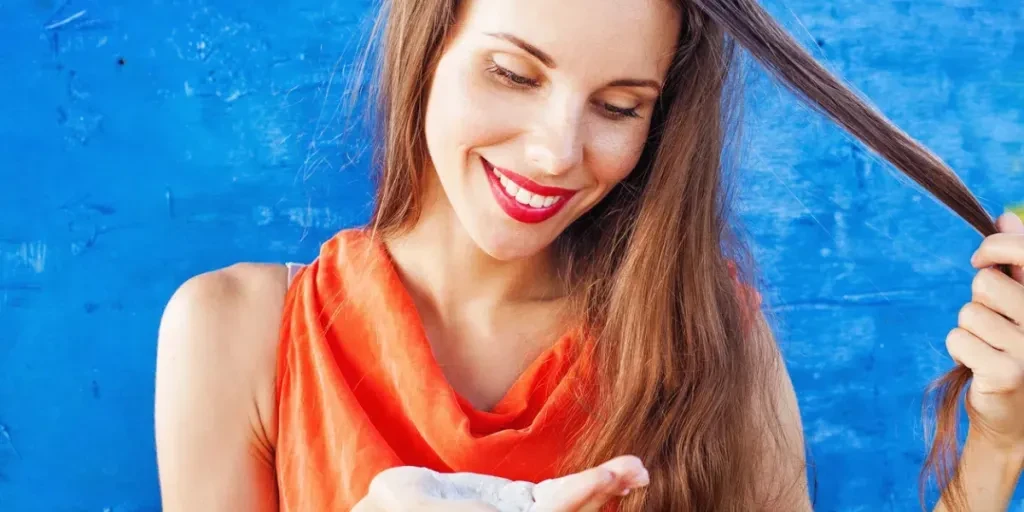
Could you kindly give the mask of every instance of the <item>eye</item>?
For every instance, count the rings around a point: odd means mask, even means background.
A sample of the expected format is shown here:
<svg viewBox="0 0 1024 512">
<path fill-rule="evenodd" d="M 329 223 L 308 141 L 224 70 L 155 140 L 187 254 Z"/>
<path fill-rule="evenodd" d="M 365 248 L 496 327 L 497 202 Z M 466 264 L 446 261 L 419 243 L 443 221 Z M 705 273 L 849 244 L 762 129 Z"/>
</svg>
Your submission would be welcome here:
<svg viewBox="0 0 1024 512">
<path fill-rule="evenodd" d="M 614 119 L 627 118 L 639 118 L 640 116 L 636 107 L 632 108 L 623 108 L 607 103 L 603 103 L 602 106 L 609 116 Z"/>
<path fill-rule="evenodd" d="M 511 87 L 520 88 L 530 88 L 539 86 L 539 81 L 534 79 L 523 76 L 513 72 L 508 69 L 498 65 L 492 61 L 487 71 L 495 75 L 503 82 Z"/>
</svg>

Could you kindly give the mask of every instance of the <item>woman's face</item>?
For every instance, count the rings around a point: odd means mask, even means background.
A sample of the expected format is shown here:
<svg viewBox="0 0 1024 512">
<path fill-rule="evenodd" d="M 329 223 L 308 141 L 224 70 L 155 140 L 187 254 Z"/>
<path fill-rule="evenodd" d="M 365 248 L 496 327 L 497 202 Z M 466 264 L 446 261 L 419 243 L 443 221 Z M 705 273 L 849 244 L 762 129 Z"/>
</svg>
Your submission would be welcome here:
<svg viewBox="0 0 1024 512">
<path fill-rule="evenodd" d="M 425 126 L 428 151 L 446 197 L 465 230 L 481 249 L 497 259 L 508 260 L 530 256 L 546 248 L 566 227 L 594 206 L 633 170 L 645 145 L 654 104 L 672 59 L 682 19 L 670 1 L 662 0 L 470 0 L 463 6 L 458 25 L 436 68 L 429 96 Z"/>
</svg>

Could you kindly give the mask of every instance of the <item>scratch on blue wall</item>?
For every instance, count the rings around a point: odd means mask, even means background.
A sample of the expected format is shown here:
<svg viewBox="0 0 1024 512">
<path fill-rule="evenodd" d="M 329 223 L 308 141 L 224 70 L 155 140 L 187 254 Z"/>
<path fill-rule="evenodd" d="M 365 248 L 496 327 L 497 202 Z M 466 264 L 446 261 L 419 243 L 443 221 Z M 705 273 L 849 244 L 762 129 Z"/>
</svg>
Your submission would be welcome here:
<svg viewBox="0 0 1024 512">
<path fill-rule="evenodd" d="M 159 0 L 128 2 L 34 0 L 0 4 L 0 155 L 0 478 L 0 511 L 143 511 L 159 509 L 151 418 L 154 345 L 159 314 L 171 291 L 188 276 L 239 260 L 276 261 L 308 259 L 332 231 L 365 220 L 371 195 L 365 167 L 369 143 L 338 105 L 372 5 L 362 1 L 233 2 L 228 0 Z M 765 272 L 766 302 L 779 317 L 779 336 L 798 391 L 818 480 L 818 510 L 909 510 L 915 506 L 915 477 L 923 455 L 918 398 L 923 385 L 950 365 L 941 343 L 966 297 L 971 273 L 966 261 L 979 239 L 970 230 L 918 190 L 903 183 L 827 121 L 806 111 L 760 75 L 752 76 L 742 208 Z M 1012 2 L 792 0 L 767 5 L 815 54 L 874 101 L 900 125 L 951 164 L 993 212 L 1024 197 L 1024 10 Z"/>
</svg>

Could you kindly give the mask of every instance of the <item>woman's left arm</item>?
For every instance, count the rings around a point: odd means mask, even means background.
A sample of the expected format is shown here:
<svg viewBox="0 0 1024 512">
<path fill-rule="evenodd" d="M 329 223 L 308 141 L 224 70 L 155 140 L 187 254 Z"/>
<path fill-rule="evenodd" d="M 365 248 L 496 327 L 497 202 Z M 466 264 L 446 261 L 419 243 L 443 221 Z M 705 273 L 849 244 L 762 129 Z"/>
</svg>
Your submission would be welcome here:
<svg viewBox="0 0 1024 512">
<path fill-rule="evenodd" d="M 962 480 L 966 509 L 972 512 L 1006 511 L 1013 496 L 1024 459 L 1024 455 L 1018 450 L 1010 450 L 987 439 L 972 427 L 969 432 L 960 462 L 959 470 Z M 944 498 L 935 508 L 934 512 L 947 512 L 953 510 Z"/>
<path fill-rule="evenodd" d="M 972 284 L 972 300 L 961 309 L 957 326 L 947 336 L 947 348 L 952 358 L 970 368 L 974 375 L 967 394 L 970 428 L 958 471 L 964 488 L 967 508 L 973 512 L 1005 511 L 1012 497 L 1024 464 L 1024 222 L 1014 214 L 1008 212 L 997 220 L 1000 233 L 987 237 L 972 258 L 971 264 L 979 270 Z M 1007 264 L 1012 270 L 1012 278 L 994 267 Z M 944 499 L 937 507 L 937 512 L 951 509 Z"/>
</svg>

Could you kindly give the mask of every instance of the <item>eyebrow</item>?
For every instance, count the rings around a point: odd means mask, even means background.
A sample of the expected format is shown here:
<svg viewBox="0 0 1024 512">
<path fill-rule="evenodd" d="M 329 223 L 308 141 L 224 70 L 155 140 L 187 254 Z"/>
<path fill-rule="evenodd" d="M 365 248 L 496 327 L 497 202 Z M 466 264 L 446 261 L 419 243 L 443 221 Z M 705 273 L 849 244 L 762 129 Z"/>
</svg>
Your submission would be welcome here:
<svg viewBox="0 0 1024 512">
<path fill-rule="evenodd" d="M 535 46 L 514 35 L 507 33 L 486 33 L 486 35 L 507 41 L 519 47 L 532 55 L 542 62 L 546 67 L 553 69 L 557 67 L 552 57 Z"/>
<path fill-rule="evenodd" d="M 655 80 L 645 79 L 619 79 L 613 81 L 608 84 L 609 87 L 649 87 L 660 93 L 662 89 L 661 83 Z"/>
<path fill-rule="evenodd" d="M 552 57 L 535 46 L 512 34 L 503 32 L 499 33 L 495 33 L 487 32 L 486 35 L 510 42 L 535 57 L 548 68 L 555 69 L 557 66 Z M 662 89 L 662 85 L 659 81 L 647 79 L 617 79 L 608 84 L 609 87 L 646 87 L 651 88 L 660 94 Z"/>
</svg>

